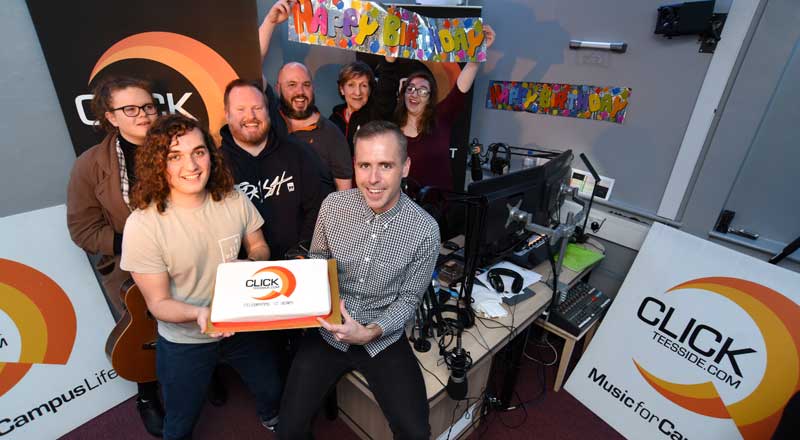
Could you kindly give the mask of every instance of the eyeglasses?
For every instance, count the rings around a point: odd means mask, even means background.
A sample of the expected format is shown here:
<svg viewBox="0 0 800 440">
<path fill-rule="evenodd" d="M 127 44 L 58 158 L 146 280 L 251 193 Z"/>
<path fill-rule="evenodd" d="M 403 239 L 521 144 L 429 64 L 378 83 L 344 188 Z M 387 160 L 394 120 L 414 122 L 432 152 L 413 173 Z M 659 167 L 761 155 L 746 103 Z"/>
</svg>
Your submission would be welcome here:
<svg viewBox="0 0 800 440">
<path fill-rule="evenodd" d="M 139 106 L 133 105 L 128 105 L 112 109 L 110 110 L 113 111 L 122 110 L 125 115 L 129 117 L 137 117 L 140 113 L 140 111 L 144 111 L 145 115 L 155 115 L 157 112 L 157 106 L 153 103 L 150 103 Z"/>
<path fill-rule="evenodd" d="M 405 93 L 409 95 L 412 95 L 416 93 L 418 96 L 423 97 L 428 97 L 430 94 L 430 90 L 427 88 L 421 87 L 417 87 L 413 85 L 410 85 L 406 87 Z"/>
</svg>

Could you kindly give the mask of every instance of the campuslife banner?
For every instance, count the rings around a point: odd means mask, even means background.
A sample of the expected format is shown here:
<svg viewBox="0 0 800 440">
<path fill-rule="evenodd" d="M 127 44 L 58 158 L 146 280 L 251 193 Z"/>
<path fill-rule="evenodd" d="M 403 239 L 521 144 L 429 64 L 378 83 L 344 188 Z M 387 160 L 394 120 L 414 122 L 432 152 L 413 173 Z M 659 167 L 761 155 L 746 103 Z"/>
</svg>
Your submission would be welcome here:
<svg viewBox="0 0 800 440">
<path fill-rule="evenodd" d="M 63 205 L 0 219 L 0 306 L 0 437 L 12 439 L 32 439 L 57 438 L 130 397 L 136 392 L 136 385 L 118 377 L 106 358 L 104 348 L 106 339 L 114 324 L 108 311 L 106 303 L 85 253 L 72 243 L 65 223 L 66 209 Z"/>
<path fill-rule="evenodd" d="M 491 81 L 486 96 L 486 108 L 493 109 L 525 112 L 596 120 L 619 123 L 623 123 L 632 89 L 627 87 L 603 87 L 588 85 L 508 81 Z"/>
<path fill-rule="evenodd" d="M 800 388 L 800 275 L 660 224 L 654 224 L 614 302 L 587 351 L 573 372 L 566 386 L 568 391 L 623 435 L 632 439 L 770 439 L 787 402 Z"/>
<path fill-rule="evenodd" d="M 207 123 L 213 136 L 217 136 L 219 129 L 224 123 L 223 96 L 224 88 L 229 81 L 238 77 L 261 81 L 261 67 L 257 33 L 258 19 L 255 0 L 236 0 L 221 2 L 210 0 L 142 0 L 134 2 L 115 2 L 92 0 L 54 2 L 45 0 L 26 0 L 47 62 L 70 134 L 75 152 L 79 154 L 98 142 L 103 135 L 92 127 L 95 119 L 90 109 L 91 91 L 97 81 L 110 74 L 135 76 L 153 81 L 156 87 L 154 95 L 161 113 L 181 113 Z"/>
<path fill-rule="evenodd" d="M 387 55 L 416 60 L 442 62 L 484 62 L 487 58 L 481 17 L 433 18 L 424 16 L 405 8 L 394 6 L 387 7 L 378 2 L 362 0 L 299 0 L 293 6 L 289 29 L 289 40 L 314 45 L 328 46 L 348 50 L 378 55 Z"/>
</svg>

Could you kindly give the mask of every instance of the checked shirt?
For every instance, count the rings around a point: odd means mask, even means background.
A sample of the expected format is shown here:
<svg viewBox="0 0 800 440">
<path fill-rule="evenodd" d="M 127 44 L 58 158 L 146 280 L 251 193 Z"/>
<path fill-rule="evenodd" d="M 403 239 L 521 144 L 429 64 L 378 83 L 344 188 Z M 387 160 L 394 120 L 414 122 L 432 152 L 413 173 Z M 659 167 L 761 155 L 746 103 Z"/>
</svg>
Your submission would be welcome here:
<svg viewBox="0 0 800 440">
<path fill-rule="evenodd" d="M 404 335 L 405 323 L 412 318 L 422 296 L 430 283 L 440 244 L 438 225 L 433 218 L 403 193 L 395 206 L 381 214 L 376 214 L 368 207 L 359 189 L 331 193 L 323 203 L 320 209 L 309 254 L 310 258 L 337 259 L 340 296 L 352 318 L 363 325 L 375 323 L 383 330 L 382 336 L 364 346 L 369 355 L 373 357 Z M 327 330 L 320 328 L 321 335 L 332 346 L 342 351 L 349 350 L 349 344 L 338 341 Z"/>
</svg>

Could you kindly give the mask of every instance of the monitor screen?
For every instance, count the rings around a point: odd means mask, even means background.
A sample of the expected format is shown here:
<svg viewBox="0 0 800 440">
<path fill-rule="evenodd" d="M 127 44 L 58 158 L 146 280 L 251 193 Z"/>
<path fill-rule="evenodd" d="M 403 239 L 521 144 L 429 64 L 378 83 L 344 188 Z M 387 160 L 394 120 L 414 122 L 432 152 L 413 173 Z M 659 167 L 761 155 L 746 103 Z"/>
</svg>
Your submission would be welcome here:
<svg viewBox="0 0 800 440">
<path fill-rule="evenodd" d="M 520 209 L 532 214 L 535 223 L 549 227 L 553 225 L 551 219 L 555 218 L 562 201 L 559 195 L 562 182 L 568 181 L 573 153 L 569 150 L 560 154 L 541 166 L 525 169 L 489 179 L 471 183 L 468 188 L 469 195 L 480 196 L 486 209 L 479 234 L 478 249 L 480 264 L 486 264 L 502 257 L 512 251 L 514 247 L 528 237 L 529 233 L 525 231 L 524 225 L 518 222 L 508 222 L 510 208 L 520 203 Z"/>
<path fill-rule="evenodd" d="M 545 169 L 544 187 L 540 204 L 534 213 L 534 222 L 541 225 L 550 227 L 560 223 L 560 217 L 559 212 L 564 200 L 564 196 L 561 191 L 563 185 L 568 186 L 571 175 L 571 165 L 573 158 L 572 150 L 567 150 L 550 160 L 540 167 Z"/>
</svg>

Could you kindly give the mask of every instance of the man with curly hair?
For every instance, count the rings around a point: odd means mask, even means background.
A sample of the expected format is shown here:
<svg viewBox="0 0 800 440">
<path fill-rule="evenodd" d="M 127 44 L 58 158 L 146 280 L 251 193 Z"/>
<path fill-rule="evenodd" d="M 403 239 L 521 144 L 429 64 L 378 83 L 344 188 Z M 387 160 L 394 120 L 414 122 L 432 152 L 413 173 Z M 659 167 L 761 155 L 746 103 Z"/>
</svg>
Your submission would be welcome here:
<svg viewBox="0 0 800 440">
<path fill-rule="evenodd" d="M 193 120 L 180 115 L 168 115 L 160 118 L 153 123 L 142 146 L 137 149 L 136 172 L 138 179 L 132 191 L 131 203 L 136 208 L 127 219 L 123 235 L 121 267 L 130 272 L 145 298 L 148 308 L 158 322 L 157 373 L 161 385 L 166 414 L 162 436 L 168 439 L 189 438 L 202 406 L 215 366 L 223 361 L 231 365 L 239 374 L 255 396 L 258 414 L 264 426 L 276 426 L 281 385 L 273 350 L 259 333 L 206 333 L 217 266 L 221 263 L 235 261 L 243 244 L 249 260 L 268 260 L 271 252 L 261 232 L 264 220 L 249 200 L 234 189 L 232 176 L 208 134 Z"/>
</svg>

